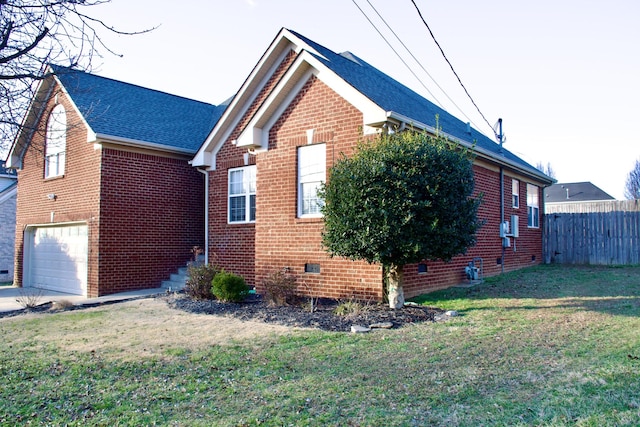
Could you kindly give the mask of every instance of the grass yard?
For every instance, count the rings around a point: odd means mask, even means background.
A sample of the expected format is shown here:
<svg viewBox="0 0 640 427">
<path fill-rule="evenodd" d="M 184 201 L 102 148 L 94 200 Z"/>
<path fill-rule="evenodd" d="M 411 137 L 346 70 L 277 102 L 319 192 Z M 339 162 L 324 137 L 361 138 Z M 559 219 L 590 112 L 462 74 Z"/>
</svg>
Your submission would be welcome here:
<svg viewBox="0 0 640 427">
<path fill-rule="evenodd" d="M 361 335 L 303 330 L 262 330 L 256 325 L 219 317 L 185 314 L 160 306 L 152 312 L 143 308 L 153 300 L 75 311 L 0 319 L 0 425 L 72 425 L 137 426 L 141 425 L 236 426 L 412 426 L 640 426 L 640 268 L 540 266 L 490 279 L 474 288 L 457 288 L 429 294 L 415 300 L 424 304 L 459 311 L 461 315 L 443 323 L 418 324 L 396 330 L 381 330 Z M 236 339 L 215 338 L 216 328 L 229 323 L 238 331 Z M 177 321 L 185 337 L 157 342 L 166 327 L 166 336 Z M 154 316 L 154 339 L 145 340 L 144 316 Z M 129 322 L 112 323 L 124 316 L 133 316 Z"/>
</svg>

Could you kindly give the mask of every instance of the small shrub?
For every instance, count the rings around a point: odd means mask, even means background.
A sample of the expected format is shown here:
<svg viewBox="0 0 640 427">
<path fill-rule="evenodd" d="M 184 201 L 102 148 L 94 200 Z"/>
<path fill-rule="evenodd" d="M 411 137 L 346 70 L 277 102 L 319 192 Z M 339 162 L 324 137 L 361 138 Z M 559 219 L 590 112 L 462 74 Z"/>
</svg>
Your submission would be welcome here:
<svg viewBox="0 0 640 427">
<path fill-rule="evenodd" d="M 43 294 L 42 290 L 37 288 L 33 288 L 29 290 L 25 290 L 25 288 L 21 288 L 19 292 L 21 294 L 15 299 L 23 308 L 33 308 L 37 307 L 40 303 L 40 298 L 41 300 Z"/>
<path fill-rule="evenodd" d="M 360 302 L 353 300 L 349 300 L 340 303 L 334 310 L 335 314 L 341 317 L 350 318 L 354 318 L 369 311 L 372 307 L 368 304 L 364 304 Z"/>
<path fill-rule="evenodd" d="M 219 271 L 215 266 L 208 264 L 191 264 L 188 268 L 188 278 L 185 287 L 185 292 L 192 298 L 198 300 L 205 300 L 216 299 L 212 291 L 212 282 L 214 278 Z"/>
<path fill-rule="evenodd" d="M 288 274 L 281 270 L 276 270 L 266 276 L 262 283 L 265 289 L 265 299 L 268 304 L 278 306 L 284 306 L 293 303 L 297 286 L 295 275 Z"/>
<path fill-rule="evenodd" d="M 212 292 L 219 300 L 227 302 L 241 302 L 249 295 L 249 288 L 246 284 L 244 278 L 235 274 L 222 271 L 220 271 L 213 279 L 211 288 Z"/>
</svg>

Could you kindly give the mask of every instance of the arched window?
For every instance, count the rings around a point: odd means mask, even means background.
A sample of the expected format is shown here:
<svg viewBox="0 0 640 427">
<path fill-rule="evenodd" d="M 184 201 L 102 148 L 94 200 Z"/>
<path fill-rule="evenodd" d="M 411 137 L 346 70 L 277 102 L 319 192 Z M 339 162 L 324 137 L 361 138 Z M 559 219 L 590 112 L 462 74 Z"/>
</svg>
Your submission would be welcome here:
<svg viewBox="0 0 640 427">
<path fill-rule="evenodd" d="M 66 151 L 66 134 L 67 128 L 66 113 L 64 108 L 61 104 L 57 104 L 53 109 L 49 117 L 47 125 L 45 155 L 45 178 L 55 177 L 64 175 Z"/>
</svg>

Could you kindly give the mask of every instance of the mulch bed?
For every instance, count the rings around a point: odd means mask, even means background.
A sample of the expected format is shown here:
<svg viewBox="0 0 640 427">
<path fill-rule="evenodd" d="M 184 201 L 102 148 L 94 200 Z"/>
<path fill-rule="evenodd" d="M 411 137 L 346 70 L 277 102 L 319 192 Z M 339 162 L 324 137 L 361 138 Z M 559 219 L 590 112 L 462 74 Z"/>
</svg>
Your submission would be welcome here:
<svg viewBox="0 0 640 427">
<path fill-rule="evenodd" d="M 352 325 L 368 326 L 375 324 L 390 322 L 394 329 L 410 323 L 431 322 L 441 319 L 445 311 L 436 308 L 408 305 L 401 309 L 391 309 L 388 305 L 380 304 L 361 304 L 365 308 L 358 313 L 342 316 L 335 314 L 335 310 L 341 302 L 329 299 L 320 299 L 315 310 L 311 312 L 308 302 L 285 306 L 270 306 L 258 295 L 254 295 L 247 301 L 240 303 L 224 303 L 213 300 L 195 300 L 185 295 L 179 294 L 167 299 L 169 305 L 174 308 L 193 313 L 229 316 L 242 320 L 251 320 L 295 327 L 315 328 L 328 331 L 350 331 Z"/>
</svg>

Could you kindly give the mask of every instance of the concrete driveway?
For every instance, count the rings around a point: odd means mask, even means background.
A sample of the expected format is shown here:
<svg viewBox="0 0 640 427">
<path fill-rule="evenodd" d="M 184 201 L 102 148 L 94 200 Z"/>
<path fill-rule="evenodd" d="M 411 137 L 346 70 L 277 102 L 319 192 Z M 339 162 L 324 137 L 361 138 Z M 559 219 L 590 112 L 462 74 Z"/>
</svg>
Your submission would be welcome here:
<svg viewBox="0 0 640 427">
<path fill-rule="evenodd" d="M 76 305 L 93 305 L 108 302 L 121 301 L 165 293 L 167 290 L 163 288 L 148 289 L 115 294 L 96 298 L 88 298 L 84 296 L 76 295 L 35 288 L 21 288 L 10 286 L 2 286 L 0 289 L 0 312 L 5 312 L 19 310 L 24 308 L 27 301 L 32 301 L 37 305 L 64 300 Z"/>
</svg>

